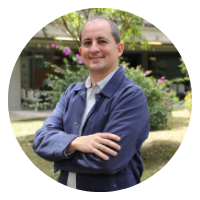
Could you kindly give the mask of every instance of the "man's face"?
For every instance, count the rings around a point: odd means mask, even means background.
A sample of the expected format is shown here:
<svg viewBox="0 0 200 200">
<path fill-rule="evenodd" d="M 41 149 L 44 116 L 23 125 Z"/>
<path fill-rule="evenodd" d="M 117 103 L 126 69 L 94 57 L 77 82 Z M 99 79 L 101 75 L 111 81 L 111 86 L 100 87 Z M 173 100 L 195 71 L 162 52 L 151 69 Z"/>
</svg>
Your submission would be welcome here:
<svg viewBox="0 0 200 200">
<path fill-rule="evenodd" d="M 82 37 L 81 46 L 79 50 L 81 55 L 82 55 L 83 61 L 87 67 L 91 75 L 92 74 L 102 74 L 106 76 L 113 71 L 118 67 L 118 57 L 123 53 L 123 49 L 124 47 L 122 43 L 116 44 L 116 43 L 111 33 L 111 28 L 109 24 L 106 20 L 92 20 L 94 21 L 88 22 L 85 26 L 82 32 Z"/>
</svg>

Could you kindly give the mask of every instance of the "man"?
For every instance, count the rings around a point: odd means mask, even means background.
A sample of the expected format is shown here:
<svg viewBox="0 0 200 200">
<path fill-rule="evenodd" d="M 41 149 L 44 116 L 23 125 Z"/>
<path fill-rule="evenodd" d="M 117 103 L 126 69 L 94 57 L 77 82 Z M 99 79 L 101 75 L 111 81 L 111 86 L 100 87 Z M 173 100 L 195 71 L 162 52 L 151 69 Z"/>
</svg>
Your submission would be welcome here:
<svg viewBox="0 0 200 200">
<path fill-rule="evenodd" d="M 74 83 L 64 92 L 58 104 L 53 112 L 44 123 L 42 128 L 37 131 L 33 144 L 33 148 L 38 155 L 47 160 L 54 162 L 54 171 L 62 170 L 58 182 L 74 188 L 87 191 L 113 191 L 125 188 L 139 184 L 143 169 L 143 165 L 140 153 L 140 149 L 143 142 L 148 136 L 150 127 L 150 117 L 146 97 L 139 86 L 124 75 L 125 70 L 119 63 L 119 58 L 123 52 L 124 46 L 120 41 L 120 35 L 116 25 L 111 21 L 105 18 L 99 17 L 95 17 L 86 22 L 80 33 L 81 46 L 79 50 L 84 62 L 88 69 L 89 75 L 83 83 Z"/>
</svg>

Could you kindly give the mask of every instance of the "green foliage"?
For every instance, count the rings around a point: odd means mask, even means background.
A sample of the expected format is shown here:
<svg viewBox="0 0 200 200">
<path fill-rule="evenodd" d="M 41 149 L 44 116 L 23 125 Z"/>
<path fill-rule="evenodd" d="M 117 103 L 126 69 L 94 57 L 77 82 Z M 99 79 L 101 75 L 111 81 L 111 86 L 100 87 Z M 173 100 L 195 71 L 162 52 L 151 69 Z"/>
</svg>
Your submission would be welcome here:
<svg viewBox="0 0 200 200">
<path fill-rule="evenodd" d="M 183 73 L 185 77 L 183 78 L 181 78 L 183 79 L 178 81 L 183 81 L 184 83 L 185 80 L 189 81 L 190 80 L 188 72 L 185 64 L 182 58 L 180 59 L 181 63 L 181 64 L 177 66 L 181 68 L 182 75 Z"/>
<path fill-rule="evenodd" d="M 190 112 L 192 108 L 192 92 L 190 91 L 188 91 L 187 94 L 184 99 L 184 105 Z"/>
<path fill-rule="evenodd" d="M 138 65 L 135 70 L 135 68 L 128 68 L 126 63 L 122 63 L 126 71 L 125 73 L 128 78 L 129 78 L 135 82 L 141 87 L 145 94 L 147 98 L 151 119 L 151 129 L 161 129 L 166 128 L 168 120 L 169 115 L 170 115 L 173 108 L 173 105 L 177 103 L 178 102 L 178 98 L 176 97 L 176 93 L 172 90 L 169 91 L 168 87 L 167 87 L 171 82 L 167 80 L 164 80 L 164 77 L 156 80 L 153 76 L 148 76 L 146 75 L 152 72 L 148 71 L 144 72 Z"/>
<path fill-rule="evenodd" d="M 73 51 L 70 50 L 70 51 L 63 60 L 64 61 L 64 65 L 62 68 L 55 65 L 53 65 L 49 62 L 45 62 L 45 67 L 52 69 L 52 71 L 57 74 L 47 74 L 47 75 L 52 81 L 52 85 L 49 85 L 52 87 L 52 91 L 48 92 L 48 97 L 49 105 L 52 106 L 56 105 L 56 104 L 59 100 L 63 92 L 73 83 L 83 81 L 88 75 L 88 71 L 84 64 L 82 63 L 82 59 L 79 54 L 75 55 Z M 59 47 L 63 50 L 65 50 L 65 48 L 63 47 Z"/>
<path fill-rule="evenodd" d="M 94 16 L 102 16 L 107 18 L 115 22 L 117 25 L 120 31 L 121 35 L 121 41 L 130 49 L 134 49 L 140 42 L 140 48 L 143 49 L 148 50 L 150 47 L 146 39 L 142 34 L 141 25 L 142 25 L 144 20 L 141 18 L 131 13 L 119 10 L 108 8 L 94 8 L 90 9 L 86 9 L 75 12 L 72 12 L 68 14 L 64 15 L 52 22 L 52 24 L 55 24 L 65 28 L 66 29 L 66 33 L 72 37 L 73 37 L 74 41 L 76 41 L 78 47 L 80 46 L 79 35 L 79 33 L 84 23 L 89 19 Z"/>
</svg>

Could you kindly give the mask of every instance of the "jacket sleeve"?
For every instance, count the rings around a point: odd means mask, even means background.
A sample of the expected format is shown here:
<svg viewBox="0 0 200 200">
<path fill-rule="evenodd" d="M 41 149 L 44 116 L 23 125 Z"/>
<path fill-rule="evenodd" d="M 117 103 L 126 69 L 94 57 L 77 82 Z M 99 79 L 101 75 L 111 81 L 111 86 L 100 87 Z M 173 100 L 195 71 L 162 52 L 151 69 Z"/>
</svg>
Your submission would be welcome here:
<svg viewBox="0 0 200 200">
<path fill-rule="evenodd" d="M 124 92 L 123 94 L 117 101 L 112 109 L 109 119 L 105 127 L 104 132 L 109 132 L 117 135 L 122 139 L 118 142 L 121 147 L 121 151 L 120 149 L 117 156 L 112 156 L 108 154 L 109 160 L 106 161 L 102 159 L 94 154 L 90 153 L 84 153 L 77 151 L 74 156 L 70 159 L 61 161 L 55 164 L 57 168 L 71 172 L 81 173 L 88 174 L 98 174 L 102 173 L 109 174 L 114 174 L 126 167 L 134 155 L 141 146 L 144 140 L 148 137 L 150 126 L 150 118 L 148 106 L 146 97 L 142 91 L 138 89 L 139 90 Z"/>
<path fill-rule="evenodd" d="M 54 161 L 52 162 L 59 161 L 65 159 L 67 159 L 73 156 L 73 153 L 68 155 L 64 155 L 64 151 L 66 147 L 70 144 L 72 140 L 79 136 L 78 135 L 70 134 L 64 132 L 63 127 L 63 113 L 67 106 L 66 97 L 67 93 L 69 89 L 64 92 L 56 106 L 56 107 L 53 112 L 45 121 L 41 129 L 37 130 L 34 140 L 33 145 L 33 150 L 41 157 L 48 161 Z"/>
</svg>

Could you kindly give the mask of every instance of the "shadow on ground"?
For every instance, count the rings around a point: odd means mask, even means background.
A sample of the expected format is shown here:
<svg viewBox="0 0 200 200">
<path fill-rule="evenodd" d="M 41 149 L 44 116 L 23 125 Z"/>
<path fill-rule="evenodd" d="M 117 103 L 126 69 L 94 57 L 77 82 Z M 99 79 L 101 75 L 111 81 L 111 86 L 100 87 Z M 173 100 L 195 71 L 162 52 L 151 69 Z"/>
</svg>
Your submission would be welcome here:
<svg viewBox="0 0 200 200">
<path fill-rule="evenodd" d="M 142 157 L 144 164 L 144 172 L 142 177 L 142 181 L 143 181 L 155 174 L 158 171 L 167 164 L 167 162 L 171 159 L 178 149 L 181 143 L 177 142 L 174 142 L 170 140 L 157 140 L 149 143 L 144 146 L 142 146 L 141 151 Z"/>
</svg>

